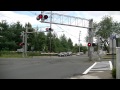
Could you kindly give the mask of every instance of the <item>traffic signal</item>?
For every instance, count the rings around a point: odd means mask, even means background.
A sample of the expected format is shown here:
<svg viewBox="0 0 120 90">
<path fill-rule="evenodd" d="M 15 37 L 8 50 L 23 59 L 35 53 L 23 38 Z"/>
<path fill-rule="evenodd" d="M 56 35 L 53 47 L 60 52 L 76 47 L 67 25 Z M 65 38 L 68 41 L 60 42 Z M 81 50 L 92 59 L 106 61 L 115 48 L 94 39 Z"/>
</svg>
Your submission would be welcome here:
<svg viewBox="0 0 120 90">
<path fill-rule="evenodd" d="M 46 32 L 50 31 L 49 30 L 49 28 L 46 28 Z"/>
<path fill-rule="evenodd" d="M 91 43 L 88 43 L 88 47 L 92 46 L 91 45 Z"/>
<path fill-rule="evenodd" d="M 23 43 L 19 43 L 19 46 L 22 46 L 26 44 L 22 42 Z"/>
<path fill-rule="evenodd" d="M 38 15 L 36 19 L 39 20 L 43 21 L 47 19 L 48 17 L 48 15 L 44 15 L 40 14 L 41 15 Z"/>
<path fill-rule="evenodd" d="M 53 31 L 53 29 L 51 28 L 46 28 L 46 32 Z"/>
<path fill-rule="evenodd" d="M 50 28 L 49 27 L 49 31 L 52 31 L 54 29 Z"/>
<path fill-rule="evenodd" d="M 48 18 L 48 15 L 44 15 L 44 20 Z"/>
<path fill-rule="evenodd" d="M 97 45 L 96 43 L 92 43 L 93 48 L 94 46 L 98 46 Z"/>
<path fill-rule="evenodd" d="M 43 18 L 43 15 L 41 14 L 39 15 L 38 15 L 36 19 L 39 20 Z"/>
</svg>

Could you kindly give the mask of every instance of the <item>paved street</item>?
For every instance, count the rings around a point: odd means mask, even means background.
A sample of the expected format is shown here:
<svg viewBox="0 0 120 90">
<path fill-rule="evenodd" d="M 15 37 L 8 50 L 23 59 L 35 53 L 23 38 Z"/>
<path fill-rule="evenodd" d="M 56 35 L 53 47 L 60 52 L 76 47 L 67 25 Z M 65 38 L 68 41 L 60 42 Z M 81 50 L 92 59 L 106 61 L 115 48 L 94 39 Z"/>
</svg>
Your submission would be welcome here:
<svg viewBox="0 0 120 90">
<path fill-rule="evenodd" d="M 94 62 L 90 62 L 88 61 L 88 57 L 84 55 L 80 55 L 82 56 L 70 56 L 64 57 L 50 56 L 52 57 L 47 56 L 41 57 L 25 58 L 13 59 L 11 58 L 6 59 L 0 58 L 0 79 L 63 79 L 71 77 L 77 75 L 81 75 L 85 70 L 91 66 Z"/>
</svg>

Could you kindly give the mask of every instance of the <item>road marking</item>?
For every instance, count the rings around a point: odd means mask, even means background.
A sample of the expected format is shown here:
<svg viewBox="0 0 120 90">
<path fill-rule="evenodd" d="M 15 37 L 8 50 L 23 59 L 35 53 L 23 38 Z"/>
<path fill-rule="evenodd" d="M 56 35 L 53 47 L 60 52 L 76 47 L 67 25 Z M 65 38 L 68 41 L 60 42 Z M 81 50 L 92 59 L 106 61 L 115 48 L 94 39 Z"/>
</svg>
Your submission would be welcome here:
<svg viewBox="0 0 120 90">
<path fill-rule="evenodd" d="M 103 71 L 88 71 L 91 72 L 105 72 Z"/>
<path fill-rule="evenodd" d="M 113 68 L 112 63 L 113 62 L 109 61 L 110 66 L 110 70 L 114 69 Z"/>
<path fill-rule="evenodd" d="M 92 68 L 98 63 L 96 62 L 91 66 L 84 72 L 83 73 L 83 74 L 87 74 L 90 70 Z"/>
</svg>

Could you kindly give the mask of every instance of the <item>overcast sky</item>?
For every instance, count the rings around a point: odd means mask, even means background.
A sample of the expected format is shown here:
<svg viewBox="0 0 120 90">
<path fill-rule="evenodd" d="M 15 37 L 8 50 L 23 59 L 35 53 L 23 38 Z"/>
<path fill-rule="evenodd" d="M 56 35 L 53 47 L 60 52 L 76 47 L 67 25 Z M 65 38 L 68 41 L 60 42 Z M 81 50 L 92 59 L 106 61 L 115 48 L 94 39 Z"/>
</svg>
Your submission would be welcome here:
<svg viewBox="0 0 120 90">
<path fill-rule="evenodd" d="M 9 23 L 13 23 L 19 21 L 21 22 L 21 24 L 25 25 L 25 23 L 30 22 L 35 29 L 37 26 L 40 27 L 49 26 L 49 24 L 41 23 L 40 22 L 36 20 L 37 15 L 38 15 L 42 12 L 40 11 L 0 11 L 0 22 L 1 20 L 5 20 Z M 103 16 L 108 15 L 114 18 L 112 19 L 115 21 L 116 21 L 120 22 L 120 11 L 53 11 L 54 13 L 58 13 L 62 14 L 67 15 L 78 17 L 89 19 L 93 19 L 94 22 L 98 22 L 101 21 Z M 64 35 L 68 38 L 70 37 L 72 40 L 74 45 L 76 42 L 78 45 L 79 34 L 80 30 L 81 32 L 80 38 L 82 45 L 86 45 L 85 38 L 87 34 L 87 29 L 83 28 L 73 27 L 69 26 L 57 25 L 53 24 L 52 27 L 54 30 L 54 31 L 58 36 L 58 37 L 62 35 L 62 34 L 66 34 Z M 42 28 L 40 29 L 39 27 L 39 31 L 40 30 L 44 31 L 45 29 L 46 28 Z"/>
</svg>

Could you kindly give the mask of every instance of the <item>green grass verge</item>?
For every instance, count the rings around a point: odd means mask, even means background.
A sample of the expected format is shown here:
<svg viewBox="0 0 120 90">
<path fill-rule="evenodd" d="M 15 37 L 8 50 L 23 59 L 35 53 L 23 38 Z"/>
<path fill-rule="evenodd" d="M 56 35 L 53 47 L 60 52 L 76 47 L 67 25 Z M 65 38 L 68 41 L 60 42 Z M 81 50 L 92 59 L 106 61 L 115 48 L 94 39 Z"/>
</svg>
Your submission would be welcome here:
<svg viewBox="0 0 120 90">
<path fill-rule="evenodd" d="M 105 59 L 112 59 L 112 55 L 106 55 L 101 58 Z M 114 55 L 114 58 L 116 58 L 116 55 Z"/>
<path fill-rule="evenodd" d="M 22 55 L 22 53 L 13 52 L 7 51 L 2 51 L 4 52 L 0 52 L 0 58 L 23 58 Z M 49 54 L 42 54 L 39 52 L 28 52 L 27 55 L 26 59 L 27 58 L 35 56 L 56 56 L 56 54 L 51 55 Z"/>
</svg>

